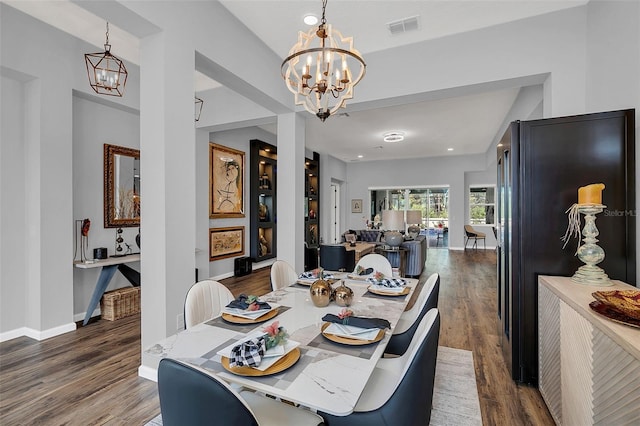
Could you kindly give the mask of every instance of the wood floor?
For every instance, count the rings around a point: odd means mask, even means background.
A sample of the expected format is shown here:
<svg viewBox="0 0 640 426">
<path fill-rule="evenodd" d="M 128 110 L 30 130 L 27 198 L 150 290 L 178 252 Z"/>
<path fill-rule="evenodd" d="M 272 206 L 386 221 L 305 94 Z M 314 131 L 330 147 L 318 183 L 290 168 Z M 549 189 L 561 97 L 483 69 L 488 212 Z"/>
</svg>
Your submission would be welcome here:
<svg viewBox="0 0 640 426">
<path fill-rule="evenodd" d="M 137 368 L 140 362 L 140 316 L 132 316 L 114 322 L 99 320 L 70 333 L 40 342 L 24 337 L 0 343 L 0 425 L 143 425 L 160 412 L 155 383 L 137 377 Z M 514 384 L 510 379 L 502 361 L 498 344 L 496 315 L 495 252 L 491 250 L 451 251 L 431 248 L 421 282 L 434 271 L 441 274 L 439 308 L 442 318 L 440 345 L 473 351 L 482 416 L 484 425 L 553 425 L 552 420 L 536 388 Z M 243 277 L 223 280 L 233 293 L 264 294 L 270 290 L 267 268 Z"/>
</svg>

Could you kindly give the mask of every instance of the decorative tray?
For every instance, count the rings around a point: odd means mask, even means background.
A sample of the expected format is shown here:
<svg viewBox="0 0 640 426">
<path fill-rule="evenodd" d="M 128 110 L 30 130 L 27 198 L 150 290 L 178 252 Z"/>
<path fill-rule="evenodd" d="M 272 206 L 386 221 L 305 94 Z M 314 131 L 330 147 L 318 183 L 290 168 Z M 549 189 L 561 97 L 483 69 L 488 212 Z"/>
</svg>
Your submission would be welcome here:
<svg viewBox="0 0 640 426">
<path fill-rule="evenodd" d="M 590 308 L 597 313 L 615 322 L 634 327 L 640 328 L 640 320 L 629 317 L 611 307 L 611 306 L 596 300 L 589 304 Z"/>
<path fill-rule="evenodd" d="M 640 320 L 640 290 L 615 290 L 611 291 L 598 291 L 591 294 L 598 301 L 611 307 L 612 308 L 628 317 L 638 320 Z"/>
</svg>

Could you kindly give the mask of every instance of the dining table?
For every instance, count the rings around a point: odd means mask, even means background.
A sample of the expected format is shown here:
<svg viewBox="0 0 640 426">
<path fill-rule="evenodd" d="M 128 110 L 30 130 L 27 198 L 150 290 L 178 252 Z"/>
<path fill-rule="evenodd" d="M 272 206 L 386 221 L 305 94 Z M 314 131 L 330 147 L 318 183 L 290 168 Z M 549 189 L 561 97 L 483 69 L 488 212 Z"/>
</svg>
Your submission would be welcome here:
<svg viewBox="0 0 640 426">
<path fill-rule="evenodd" d="M 418 279 L 404 278 L 405 292 L 396 295 L 380 294 L 379 288 L 369 288 L 370 283 L 362 277 L 344 273 L 333 273 L 324 271 L 337 281 L 332 284 L 334 289 L 343 284 L 352 289 L 354 294 L 349 309 L 358 317 L 387 319 L 391 327 L 384 329 L 371 341 L 339 338 L 322 331 L 329 324 L 322 320 L 326 314 L 338 315 L 344 308 L 333 301 L 323 307 L 314 306 L 309 289 L 314 279 L 300 279 L 294 284 L 259 297 L 259 302 L 268 302 L 277 313 L 271 313 L 252 322 L 238 321 L 227 314 L 220 315 L 169 337 L 145 349 L 145 358 L 155 369 L 162 358 L 169 357 L 197 366 L 231 384 L 235 384 L 310 408 L 339 416 L 346 416 L 352 412 L 388 342 L 418 283 Z M 290 351 L 283 359 L 283 368 L 271 368 L 276 373 L 265 373 L 250 367 L 242 367 L 243 373 L 239 374 L 229 367 L 229 359 L 223 355 L 232 347 L 246 340 L 250 336 L 262 335 L 264 329 L 275 322 L 286 330 L 288 337 L 285 347 L 295 347 L 295 358 Z"/>
</svg>

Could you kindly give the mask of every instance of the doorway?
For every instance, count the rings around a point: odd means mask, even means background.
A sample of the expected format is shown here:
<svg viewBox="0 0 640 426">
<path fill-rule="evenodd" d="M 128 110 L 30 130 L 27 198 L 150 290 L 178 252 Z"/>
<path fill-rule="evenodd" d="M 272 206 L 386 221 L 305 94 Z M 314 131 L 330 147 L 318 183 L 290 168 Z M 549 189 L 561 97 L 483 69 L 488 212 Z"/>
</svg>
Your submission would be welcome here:
<svg viewBox="0 0 640 426">
<path fill-rule="evenodd" d="M 339 234 L 340 234 L 340 184 L 332 182 L 330 186 L 330 192 L 329 196 L 330 200 L 330 224 L 329 243 L 334 244 L 340 242 L 341 238 Z M 323 243 L 321 236 L 320 243 Z"/>
<path fill-rule="evenodd" d="M 449 209 L 449 186 L 427 187 L 417 187 L 404 188 L 370 188 L 371 212 L 371 222 L 375 222 L 382 214 L 382 210 L 390 209 L 395 210 L 419 210 L 422 214 L 422 220 L 420 224 L 421 234 L 426 236 L 429 248 L 448 248 L 449 224 L 448 213 Z"/>
</svg>

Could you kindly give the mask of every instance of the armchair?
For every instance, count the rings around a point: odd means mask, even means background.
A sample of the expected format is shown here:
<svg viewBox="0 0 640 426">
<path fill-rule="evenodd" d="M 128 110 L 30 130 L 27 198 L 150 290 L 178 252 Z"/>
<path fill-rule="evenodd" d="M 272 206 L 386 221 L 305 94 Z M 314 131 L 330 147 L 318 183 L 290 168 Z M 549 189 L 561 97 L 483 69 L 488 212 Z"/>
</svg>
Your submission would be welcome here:
<svg viewBox="0 0 640 426">
<path fill-rule="evenodd" d="M 324 244 L 320 246 L 320 267 L 327 270 L 334 271 L 353 271 L 355 267 L 355 250 L 348 250 L 341 244 L 332 245 Z"/>
</svg>

